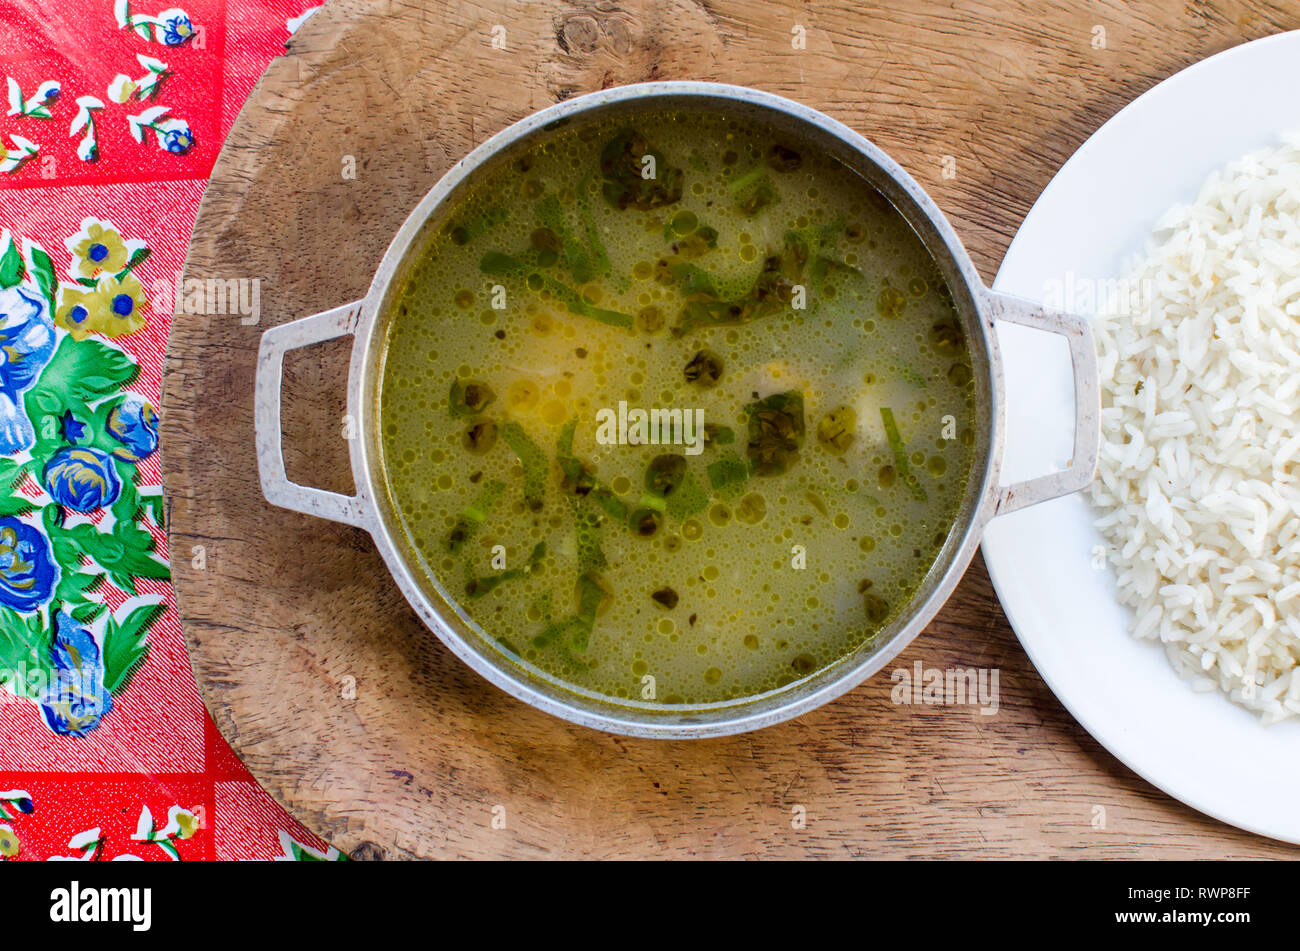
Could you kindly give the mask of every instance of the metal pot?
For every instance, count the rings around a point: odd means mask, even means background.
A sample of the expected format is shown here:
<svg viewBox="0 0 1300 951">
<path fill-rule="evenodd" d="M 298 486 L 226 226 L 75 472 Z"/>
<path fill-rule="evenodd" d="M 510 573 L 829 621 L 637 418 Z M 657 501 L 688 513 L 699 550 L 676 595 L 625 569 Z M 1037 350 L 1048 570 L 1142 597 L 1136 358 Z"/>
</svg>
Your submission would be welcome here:
<svg viewBox="0 0 1300 951">
<path fill-rule="evenodd" d="M 1087 319 L 1045 312 L 1039 305 L 989 291 L 983 284 L 958 238 L 934 202 L 905 171 L 869 141 L 837 121 L 791 100 L 748 88 L 700 82 L 657 82 L 609 89 L 565 101 L 530 116 L 490 138 L 451 168 L 412 212 L 391 243 L 363 300 L 266 330 L 261 342 L 256 383 L 256 434 L 261 483 L 269 503 L 355 526 L 369 532 L 399 587 L 421 618 L 454 653 L 494 684 L 535 707 L 577 723 L 626 735 L 663 738 L 709 737 L 752 730 L 794 717 L 837 697 L 882 668 L 927 625 L 951 593 L 972 558 L 985 525 L 992 517 L 1081 489 L 1093 479 L 1099 440 L 1099 389 L 1093 341 Z M 389 301 L 422 238 L 483 166 L 511 160 L 555 122 L 652 109 L 697 109 L 755 118 L 789 132 L 853 168 L 892 201 L 929 249 L 949 285 L 970 344 L 976 385 L 977 427 L 972 474 L 953 530 L 911 602 L 878 637 L 830 666 L 780 689 L 724 703 L 672 706 L 606 699 L 569 688 L 474 632 L 445 590 L 420 569 L 388 504 L 378 445 L 377 406 Z M 1067 469 L 1010 486 L 999 483 L 1005 432 L 1004 382 L 994 325 L 999 321 L 1024 324 L 1067 338 L 1074 371 L 1075 425 L 1073 458 Z M 286 477 L 281 448 L 281 384 L 284 352 L 344 335 L 353 335 L 346 409 L 357 428 L 350 445 L 356 495 L 350 497 L 292 483 Z"/>
</svg>

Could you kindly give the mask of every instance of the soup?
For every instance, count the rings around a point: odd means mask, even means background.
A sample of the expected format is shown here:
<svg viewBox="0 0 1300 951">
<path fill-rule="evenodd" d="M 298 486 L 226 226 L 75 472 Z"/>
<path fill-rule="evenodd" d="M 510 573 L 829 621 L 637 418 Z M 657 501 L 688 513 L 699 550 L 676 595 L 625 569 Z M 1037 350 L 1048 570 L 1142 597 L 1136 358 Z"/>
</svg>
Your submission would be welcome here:
<svg viewBox="0 0 1300 951">
<path fill-rule="evenodd" d="M 478 633 L 531 673 L 609 700 L 667 705 L 727 702 L 788 686 L 869 643 L 907 606 L 947 538 L 971 473 L 975 410 L 970 354 L 948 289 L 918 237 L 888 201 L 859 175 L 763 123 L 698 111 L 648 111 L 634 118 L 553 128 L 522 154 L 491 169 L 443 216 L 392 297 L 379 396 L 380 449 L 391 509 L 428 580 Z"/>
</svg>

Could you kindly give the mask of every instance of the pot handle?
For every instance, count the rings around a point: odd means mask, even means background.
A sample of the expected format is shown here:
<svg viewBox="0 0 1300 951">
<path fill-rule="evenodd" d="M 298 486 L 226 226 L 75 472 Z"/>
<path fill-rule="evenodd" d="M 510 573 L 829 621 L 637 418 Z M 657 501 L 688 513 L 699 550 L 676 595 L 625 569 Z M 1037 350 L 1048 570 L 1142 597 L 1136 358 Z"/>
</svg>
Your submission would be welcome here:
<svg viewBox="0 0 1300 951">
<path fill-rule="evenodd" d="M 1002 320 L 1061 335 L 1067 339 L 1073 370 L 1075 420 L 1072 459 L 1067 469 L 1017 483 L 999 486 L 994 515 L 1004 514 L 1081 490 L 1092 481 L 1097 464 L 1100 441 L 1100 388 L 1096 353 L 1090 322 L 1086 317 L 1050 311 L 1035 302 L 986 290 L 985 299 L 986 312 L 993 322 Z"/>
<path fill-rule="evenodd" d="M 359 301 L 318 314 L 279 325 L 264 332 L 259 348 L 255 394 L 255 418 L 256 446 L 261 485 L 266 499 L 277 506 L 362 528 L 369 528 L 368 503 L 362 495 L 348 496 L 294 483 L 287 479 L 282 451 L 281 408 L 283 357 L 286 352 L 354 333 L 361 316 L 363 302 Z"/>
</svg>

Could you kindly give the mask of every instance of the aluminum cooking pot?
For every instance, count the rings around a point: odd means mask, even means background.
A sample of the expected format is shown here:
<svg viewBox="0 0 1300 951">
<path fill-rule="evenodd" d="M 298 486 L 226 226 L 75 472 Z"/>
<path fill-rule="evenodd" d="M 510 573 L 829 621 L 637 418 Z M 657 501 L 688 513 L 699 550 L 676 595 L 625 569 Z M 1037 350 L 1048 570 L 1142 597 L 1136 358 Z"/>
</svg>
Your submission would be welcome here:
<svg viewBox="0 0 1300 951">
<path fill-rule="evenodd" d="M 1039 305 L 986 289 L 956 234 L 933 201 L 901 167 L 859 134 L 819 112 L 788 99 L 748 88 L 700 82 L 658 82 L 613 88 L 567 100 L 532 115 L 493 136 L 452 167 L 414 209 L 392 241 L 363 300 L 266 330 L 261 342 L 256 383 L 256 439 L 261 482 L 267 500 L 275 505 L 362 528 L 371 535 L 397 584 L 423 621 L 454 653 L 490 681 L 528 704 L 571 721 L 625 735 L 665 738 L 720 736 L 759 728 L 799 715 L 844 693 L 883 667 L 926 626 L 949 596 L 977 549 L 984 526 L 995 516 L 1079 490 L 1092 481 L 1099 444 L 1099 388 L 1094 347 L 1087 319 L 1047 312 Z M 972 472 L 953 530 L 908 606 L 871 641 L 831 665 L 779 689 L 723 703 L 671 705 L 609 699 L 568 687 L 476 632 L 451 596 L 419 566 L 388 500 L 379 447 L 377 409 L 389 303 L 427 235 L 484 167 L 506 162 L 531 146 L 556 120 L 596 119 L 624 113 L 692 109 L 756 119 L 793 135 L 857 171 L 893 202 L 927 247 L 947 281 L 970 345 L 975 384 L 977 421 Z M 1022 324 L 1066 337 L 1074 373 L 1075 425 L 1072 462 L 1063 470 L 1008 486 L 999 481 L 1005 429 L 1004 381 L 995 328 L 998 320 Z M 281 445 L 282 362 L 285 351 L 345 335 L 353 335 L 346 410 L 357 425 L 350 447 L 356 495 L 346 496 L 296 484 L 286 478 Z"/>
</svg>

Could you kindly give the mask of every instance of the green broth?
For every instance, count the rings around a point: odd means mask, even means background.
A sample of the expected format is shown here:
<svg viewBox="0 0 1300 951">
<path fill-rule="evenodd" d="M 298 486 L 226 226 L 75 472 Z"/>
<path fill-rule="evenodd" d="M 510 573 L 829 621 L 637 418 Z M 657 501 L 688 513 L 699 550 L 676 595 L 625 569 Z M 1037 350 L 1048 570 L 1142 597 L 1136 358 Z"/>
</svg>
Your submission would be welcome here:
<svg viewBox="0 0 1300 951">
<path fill-rule="evenodd" d="M 393 300 L 380 395 L 383 464 L 391 503 L 418 558 L 484 635 L 521 663 L 566 684 L 610 698 L 671 704 L 727 701 L 780 687 L 814 673 L 866 643 L 906 606 L 947 538 L 970 475 L 975 411 L 970 355 L 948 289 L 920 241 L 894 208 L 860 176 L 789 137 L 754 122 L 695 112 L 648 112 L 629 120 L 555 129 L 524 155 L 488 173 L 433 232 Z M 596 438 L 622 401 L 627 409 L 700 411 L 709 439 L 704 447 L 607 443 Z M 650 155 L 655 176 L 640 177 Z"/>
</svg>

